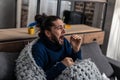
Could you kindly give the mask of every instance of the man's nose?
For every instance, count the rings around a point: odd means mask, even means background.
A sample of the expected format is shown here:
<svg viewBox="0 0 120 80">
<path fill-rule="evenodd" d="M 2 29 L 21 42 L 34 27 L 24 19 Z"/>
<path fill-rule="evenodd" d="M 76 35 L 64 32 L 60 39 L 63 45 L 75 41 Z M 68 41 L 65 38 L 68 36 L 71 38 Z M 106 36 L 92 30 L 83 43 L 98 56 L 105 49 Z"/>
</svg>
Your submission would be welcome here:
<svg viewBox="0 0 120 80">
<path fill-rule="evenodd" d="M 62 33 L 65 33 L 65 28 L 63 28 L 62 31 Z"/>
</svg>

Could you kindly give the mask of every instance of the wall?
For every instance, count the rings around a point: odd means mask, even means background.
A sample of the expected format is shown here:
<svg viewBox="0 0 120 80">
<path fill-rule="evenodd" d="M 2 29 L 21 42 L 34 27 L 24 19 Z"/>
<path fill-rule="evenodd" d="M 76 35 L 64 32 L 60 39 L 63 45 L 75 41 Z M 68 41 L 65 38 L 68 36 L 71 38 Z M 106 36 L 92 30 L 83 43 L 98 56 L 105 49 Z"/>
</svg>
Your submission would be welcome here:
<svg viewBox="0 0 120 80">
<path fill-rule="evenodd" d="M 119 36 L 120 32 L 120 0 L 116 0 L 116 2 L 113 16 L 111 28 L 110 36 L 108 46 L 107 52 L 107 56 L 119 61 L 120 61 L 120 43 L 119 45 L 120 41 L 120 34 Z"/>
<path fill-rule="evenodd" d="M 3 28 L 15 28 L 16 24 L 16 0 L 0 0 L 0 29 Z"/>
</svg>

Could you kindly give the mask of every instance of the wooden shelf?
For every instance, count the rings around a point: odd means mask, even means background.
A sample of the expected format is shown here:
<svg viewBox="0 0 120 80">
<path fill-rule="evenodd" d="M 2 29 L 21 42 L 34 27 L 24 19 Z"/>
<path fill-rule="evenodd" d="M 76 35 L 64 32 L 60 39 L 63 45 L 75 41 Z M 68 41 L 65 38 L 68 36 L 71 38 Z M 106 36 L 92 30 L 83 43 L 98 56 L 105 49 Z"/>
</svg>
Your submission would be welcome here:
<svg viewBox="0 0 120 80">
<path fill-rule="evenodd" d="M 66 37 L 69 41 L 71 35 L 73 34 L 77 34 L 82 37 L 83 42 L 81 43 L 85 44 L 90 43 L 95 41 L 96 42 L 99 44 L 103 44 L 104 36 L 104 31 L 100 30 L 102 29 L 92 27 L 85 25 L 71 25 L 71 28 L 70 29 L 66 29 Z"/>
<path fill-rule="evenodd" d="M 28 32 L 27 28 L 16 28 L 12 29 L 0 29 L 0 35 L 1 33 L 0 40 L 0 51 L 16 52 L 18 52 L 22 50 L 27 43 L 32 41 L 33 39 L 37 38 L 37 37 L 36 33 L 35 35 L 32 35 L 28 34 Z M 73 34 L 77 34 L 82 37 L 83 41 L 82 43 L 85 44 L 90 43 L 94 41 L 95 41 L 100 44 L 103 44 L 104 37 L 104 33 L 101 29 L 97 28 L 95 28 L 85 25 L 71 25 L 71 28 L 67 29 L 66 28 L 66 32 L 65 37 L 69 40 L 71 35 Z"/>
</svg>

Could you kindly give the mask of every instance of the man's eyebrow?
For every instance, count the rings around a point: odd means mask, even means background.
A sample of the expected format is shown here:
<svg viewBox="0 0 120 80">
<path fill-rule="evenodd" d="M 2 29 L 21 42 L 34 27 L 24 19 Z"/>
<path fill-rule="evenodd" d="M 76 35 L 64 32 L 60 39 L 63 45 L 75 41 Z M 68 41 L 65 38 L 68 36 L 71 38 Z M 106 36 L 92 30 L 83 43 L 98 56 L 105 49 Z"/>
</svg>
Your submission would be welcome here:
<svg viewBox="0 0 120 80">
<path fill-rule="evenodd" d="M 57 25 L 53 24 L 53 26 L 61 26 L 66 25 L 64 22 L 63 24 Z"/>
</svg>

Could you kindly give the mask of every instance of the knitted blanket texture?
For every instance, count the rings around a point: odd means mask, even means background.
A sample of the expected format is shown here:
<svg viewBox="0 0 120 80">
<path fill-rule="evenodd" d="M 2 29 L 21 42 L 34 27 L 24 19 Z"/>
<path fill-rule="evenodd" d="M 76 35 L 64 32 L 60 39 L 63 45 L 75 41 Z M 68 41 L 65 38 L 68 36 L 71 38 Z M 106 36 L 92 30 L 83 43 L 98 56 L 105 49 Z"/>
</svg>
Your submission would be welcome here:
<svg viewBox="0 0 120 80">
<path fill-rule="evenodd" d="M 25 47 L 21 52 L 17 60 L 16 61 L 16 72 L 17 80 L 46 80 L 46 76 L 45 73 L 42 68 L 38 66 L 33 58 L 32 53 L 32 45 L 39 39 L 36 39 L 32 41 L 32 42 L 25 46 Z M 62 74 L 61 74 L 54 80 L 103 80 L 102 76 L 101 76 L 100 72 L 94 63 L 94 61 L 93 63 L 90 59 L 86 59 L 84 60 L 76 60 L 74 65 L 70 66 L 72 67 L 67 67 L 63 72 L 62 70 Z"/>
</svg>

